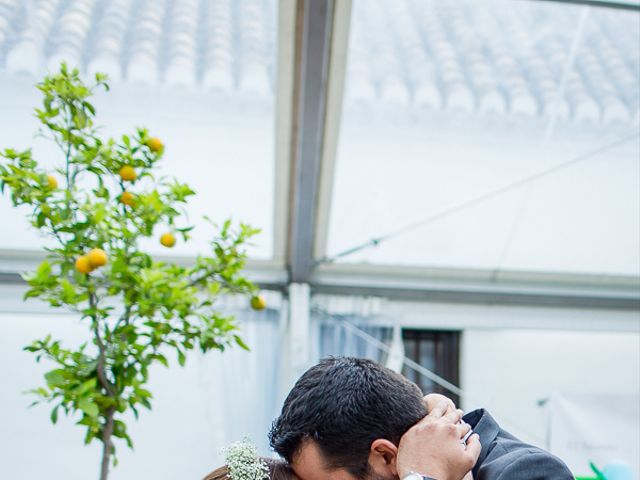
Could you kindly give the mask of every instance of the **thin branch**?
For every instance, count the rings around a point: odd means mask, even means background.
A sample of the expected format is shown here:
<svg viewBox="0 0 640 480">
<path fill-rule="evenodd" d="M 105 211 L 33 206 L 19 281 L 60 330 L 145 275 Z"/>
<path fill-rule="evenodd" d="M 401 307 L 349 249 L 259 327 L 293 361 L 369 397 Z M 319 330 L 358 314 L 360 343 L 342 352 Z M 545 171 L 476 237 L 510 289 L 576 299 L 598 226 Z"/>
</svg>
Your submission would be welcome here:
<svg viewBox="0 0 640 480">
<path fill-rule="evenodd" d="M 113 452 L 113 443 L 111 439 L 113 435 L 115 423 L 114 424 L 115 407 L 112 407 L 107 410 L 105 417 L 105 423 L 102 436 L 103 447 L 103 451 L 100 474 L 100 480 L 105 480 L 108 478 L 109 466 L 109 461 Z"/>
<path fill-rule="evenodd" d="M 117 321 L 113 329 L 114 332 L 119 328 L 120 324 L 124 322 L 125 325 L 128 325 L 130 320 L 131 310 L 131 306 L 132 305 L 128 304 L 125 306 L 125 310 L 123 313 Z"/>
<path fill-rule="evenodd" d="M 96 369 L 99 382 L 111 397 L 115 397 L 116 393 L 114 388 L 115 386 L 107 379 L 105 371 L 106 359 L 106 348 L 102 340 L 99 329 L 99 325 L 97 313 L 95 311 L 97 305 L 95 293 L 89 288 L 89 300 L 90 308 L 94 310 L 93 317 L 93 323 L 92 327 L 94 335 L 99 351 L 98 361 Z"/>
<path fill-rule="evenodd" d="M 216 272 L 214 271 L 207 270 L 205 274 L 192 280 L 188 283 L 188 287 L 192 287 L 197 285 L 199 283 L 216 274 Z"/>
<path fill-rule="evenodd" d="M 72 146 L 71 137 L 71 131 L 73 127 L 71 125 L 70 113 L 67 113 L 66 124 L 67 122 L 67 132 L 68 136 L 66 148 L 65 159 L 66 168 L 65 169 L 66 184 L 67 188 L 66 193 L 66 209 L 68 213 L 70 211 L 71 193 L 71 185 L 70 162 L 71 150 Z"/>
</svg>

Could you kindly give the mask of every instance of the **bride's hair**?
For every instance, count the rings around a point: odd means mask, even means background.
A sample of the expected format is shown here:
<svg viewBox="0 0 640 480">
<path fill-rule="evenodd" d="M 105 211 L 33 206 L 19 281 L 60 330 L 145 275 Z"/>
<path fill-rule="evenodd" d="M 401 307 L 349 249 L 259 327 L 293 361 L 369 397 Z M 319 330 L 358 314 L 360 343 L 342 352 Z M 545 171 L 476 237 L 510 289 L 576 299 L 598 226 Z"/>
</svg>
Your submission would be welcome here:
<svg viewBox="0 0 640 480">
<path fill-rule="evenodd" d="M 261 458 L 267 464 L 269 471 L 269 476 L 270 480 L 292 480 L 294 477 L 293 471 L 287 463 L 283 461 L 270 458 Z M 203 480 L 230 480 L 229 471 L 227 466 L 223 466 L 208 474 Z"/>
</svg>

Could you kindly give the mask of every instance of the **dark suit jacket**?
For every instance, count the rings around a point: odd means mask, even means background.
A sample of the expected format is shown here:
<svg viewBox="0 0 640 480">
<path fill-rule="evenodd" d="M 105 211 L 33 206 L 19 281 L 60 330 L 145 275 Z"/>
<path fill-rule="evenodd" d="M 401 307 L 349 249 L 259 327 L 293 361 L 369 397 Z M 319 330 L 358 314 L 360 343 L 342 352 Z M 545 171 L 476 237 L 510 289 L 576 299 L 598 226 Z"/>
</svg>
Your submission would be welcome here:
<svg viewBox="0 0 640 480">
<path fill-rule="evenodd" d="M 479 459 L 473 470 L 474 480 L 574 480 L 573 476 L 567 467 L 560 459 L 541 449 L 524 443 L 502 429 L 487 411 L 482 408 L 471 412 L 464 416 L 463 420 L 472 426 L 474 432 L 479 435 L 482 448 Z"/>
</svg>

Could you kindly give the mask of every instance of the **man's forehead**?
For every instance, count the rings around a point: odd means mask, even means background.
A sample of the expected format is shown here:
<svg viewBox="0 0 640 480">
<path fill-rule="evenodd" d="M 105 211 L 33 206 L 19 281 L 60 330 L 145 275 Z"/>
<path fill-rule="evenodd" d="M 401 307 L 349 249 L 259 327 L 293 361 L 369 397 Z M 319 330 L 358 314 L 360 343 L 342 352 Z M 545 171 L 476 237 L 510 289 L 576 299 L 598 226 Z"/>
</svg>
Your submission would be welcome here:
<svg viewBox="0 0 640 480">
<path fill-rule="evenodd" d="M 302 443 L 298 451 L 292 460 L 291 465 L 298 477 L 302 480 L 355 480 L 355 478 L 343 469 L 336 470 L 329 468 L 322 452 L 316 442 L 311 439 L 305 439 Z"/>
</svg>

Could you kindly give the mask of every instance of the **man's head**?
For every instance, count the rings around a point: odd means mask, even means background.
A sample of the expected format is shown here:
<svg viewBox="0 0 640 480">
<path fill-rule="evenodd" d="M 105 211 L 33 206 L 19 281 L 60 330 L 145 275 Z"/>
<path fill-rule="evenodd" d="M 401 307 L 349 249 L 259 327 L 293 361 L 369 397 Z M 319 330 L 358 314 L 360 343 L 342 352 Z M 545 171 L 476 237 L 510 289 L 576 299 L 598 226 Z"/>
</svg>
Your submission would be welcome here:
<svg viewBox="0 0 640 480">
<path fill-rule="evenodd" d="M 350 480 L 354 479 L 383 480 L 397 478 L 395 463 L 398 443 L 403 434 L 427 413 L 422 401 L 422 394 L 418 387 L 400 375 L 369 360 L 354 358 L 328 358 L 305 372 L 292 389 L 285 401 L 280 417 L 276 420 L 270 433 L 271 446 L 291 464 L 298 475 L 305 480 Z"/>
</svg>

